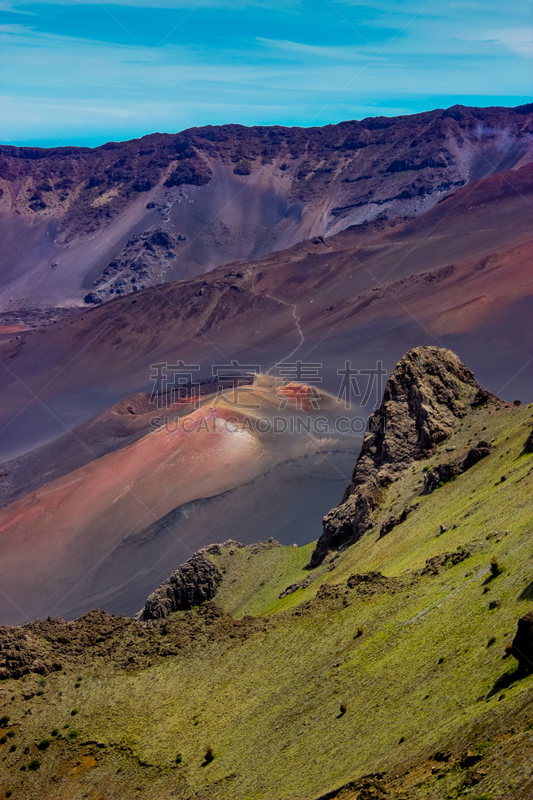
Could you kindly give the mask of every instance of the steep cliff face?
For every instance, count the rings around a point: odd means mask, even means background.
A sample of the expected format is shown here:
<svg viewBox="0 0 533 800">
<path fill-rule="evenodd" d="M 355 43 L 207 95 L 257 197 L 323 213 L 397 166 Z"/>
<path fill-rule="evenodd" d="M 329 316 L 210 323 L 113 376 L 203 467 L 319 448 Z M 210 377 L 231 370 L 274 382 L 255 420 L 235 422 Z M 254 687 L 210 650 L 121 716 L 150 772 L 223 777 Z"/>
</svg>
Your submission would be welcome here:
<svg viewBox="0 0 533 800">
<path fill-rule="evenodd" d="M 498 401 L 495 397 L 481 388 L 475 380 L 473 374 L 452 351 L 435 347 L 420 347 L 412 350 L 400 361 L 388 380 L 381 405 L 370 417 L 367 435 L 353 473 L 352 480 L 345 492 L 342 502 L 324 518 L 324 530 L 312 555 L 310 566 L 318 566 L 329 551 L 357 541 L 372 524 L 372 514 L 380 500 L 383 488 L 396 480 L 413 462 L 431 456 L 438 444 L 448 437 L 457 420 L 465 416 L 473 406 Z"/>
</svg>

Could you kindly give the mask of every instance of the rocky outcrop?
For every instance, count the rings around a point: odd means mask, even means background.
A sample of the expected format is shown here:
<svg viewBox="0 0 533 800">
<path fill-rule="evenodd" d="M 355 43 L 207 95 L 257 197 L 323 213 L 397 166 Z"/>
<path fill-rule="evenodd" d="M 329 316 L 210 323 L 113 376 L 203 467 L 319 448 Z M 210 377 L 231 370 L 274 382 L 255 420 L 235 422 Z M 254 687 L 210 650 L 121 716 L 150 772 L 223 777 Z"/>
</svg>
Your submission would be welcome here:
<svg viewBox="0 0 533 800">
<path fill-rule="evenodd" d="M 180 610 L 188 610 L 209 600 L 215 596 L 222 575 L 213 562 L 201 553 L 197 553 L 177 570 L 157 589 L 149 596 L 144 607 L 135 617 L 139 621 L 145 622 L 159 620 L 166 617 L 172 612 Z"/>
<path fill-rule="evenodd" d="M 426 473 L 424 480 L 424 493 L 428 494 L 432 492 L 440 485 L 462 474 L 490 454 L 492 448 L 490 444 L 485 441 L 480 441 L 476 447 L 471 448 L 461 463 L 449 463 L 437 465 L 435 468 Z"/>
<path fill-rule="evenodd" d="M 98 304 L 115 296 L 120 296 L 132 293 L 162 281 L 176 256 L 180 243 L 188 238 L 181 234 L 176 235 L 173 231 L 154 226 L 148 230 L 131 238 L 120 253 L 116 254 L 112 261 L 105 267 L 101 274 L 93 283 L 95 290 L 87 294 L 83 300 L 87 303 Z"/>
<path fill-rule="evenodd" d="M 0 627 L 0 680 L 34 674 L 45 676 L 55 671 L 92 669 L 97 662 L 129 671 L 151 667 L 162 659 L 196 649 L 211 641 L 234 643 L 246 639 L 254 632 L 264 627 L 264 621 L 247 616 L 237 621 L 212 602 L 198 608 L 197 612 L 175 616 L 155 624 L 148 624 L 126 617 L 118 617 L 100 610 L 94 610 L 71 622 L 58 618 L 39 620 L 20 627 Z M 30 681 L 25 687 L 21 686 L 22 696 L 25 701 L 45 692 Z"/>
<path fill-rule="evenodd" d="M 62 669 L 61 664 L 52 659 L 43 642 L 29 630 L 24 628 L 1 627 L 0 632 L 0 681 L 9 678 L 18 678 L 24 675 L 32 673 L 46 675 L 53 671 Z"/>
<path fill-rule="evenodd" d="M 533 610 L 524 615 L 519 619 L 517 631 L 512 643 L 512 654 L 519 662 L 522 669 L 528 673 L 533 671 Z"/>
<path fill-rule="evenodd" d="M 402 523 L 406 520 L 408 515 L 414 510 L 414 506 L 406 506 L 398 516 L 393 515 L 384 520 L 381 526 L 380 531 L 380 538 L 382 538 L 386 535 L 391 532 L 393 528 Z"/>
<path fill-rule="evenodd" d="M 384 488 L 393 482 L 415 461 L 429 457 L 435 452 L 437 445 L 448 437 L 458 419 L 463 418 L 478 400 L 480 389 L 472 373 L 452 351 L 435 347 L 420 347 L 412 350 L 400 361 L 388 380 L 381 405 L 370 417 L 366 436 L 349 485 L 339 506 L 324 517 L 324 530 L 311 557 L 310 568 L 320 564 L 328 552 L 356 542 L 373 523 L 373 513 L 380 501 Z M 486 402 L 498 400 L 490 395 Z"/>
<path fill-rule="evenodd" d="M 425 567 L 420 571 L 420 576 L 431 575 L 435 576 L 440 574 L 443 571 L 462 562 L 471 556 L 471 550 L 467 548 L 458 548 L 454 553 L 443 553 L 426 560 Z"/>
</svg>

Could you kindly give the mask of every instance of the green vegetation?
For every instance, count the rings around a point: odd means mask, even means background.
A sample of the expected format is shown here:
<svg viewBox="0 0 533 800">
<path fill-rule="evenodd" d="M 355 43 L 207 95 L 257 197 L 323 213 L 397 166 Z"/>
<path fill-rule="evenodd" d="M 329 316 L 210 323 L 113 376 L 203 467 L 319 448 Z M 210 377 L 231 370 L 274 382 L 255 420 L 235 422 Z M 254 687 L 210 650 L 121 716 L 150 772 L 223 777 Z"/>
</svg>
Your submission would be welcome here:
<svg viewBox="0 0 533 800">
<path fill-rule="evenodd" d="M 28 701 L 21 696 L 22 682 L 10 679 L 0 684 L 0 702 L 8 703 L 12 720 L 4 718 L 16 732 L 19 749 L 4 760 L 0 791 L 12 791 L 23 800 L 43 796 L 54 775 L 64 775 L 64 796 L 100 796 L 104 781 L 110 796 L 126 800 L 140 789 L 144 798 L 208 796 L 270 800 L 311 800 L 366 774 L 403 775 L 413 763 L 421 764 L 406 795 L 415 800 L 443 800 L 454 797 L 489 798 L 509 797 L 509 784 L 525 780 L 518 766 L 533 758 L 533 676 L 519 675 L 516 661 L 505 653 L 520 616 L 532 608 L 533 578 L 531 566 L 533 455 L 523 454 L 523 444 L 531 427 L 532 407 L 493 410 L 483 406 L 462 422 L 446 445 L 463 454 L 470 441 L 495 438 L 492 454 L 430 495 L 421 495 L 420 477 L 445 458 L 444 446 L 429 460 L 415 465 L 387 490 L 375 524 L 358 543 L 340 553 L 332 553 L 318 570 L 306 570 L 313 547 L 275 547 L 250 554 L 250 550 L 223 548 L 220 555 L 210 556 L 224 574 L 215 603 L 237 618 L 258 617 L 258 623 L 209 638 L 210 627 L 198 609 L 174 616 L 194 621 L 196 642 L 145 667 L 136 664 L 120 669 L 102 657 L 49 674 L 44 696 L 35 694 L 41 676 L 29 675 L 23 685 Z M 381 521 L 415 503 L 406 520 L 380 539 Z M 76 717 L 77 731 L 66 729 L 79 701 L 79 671 L 83 671 L 83 712 Z M 386 577 L 348 585 L 350 575 L 379 572 Z M 469 750 L 482 757 L 480 772 L 461 756 Z M 35 758 L 36 743 L 50 740 L 54 742 Z M 286 587 L 302 586 L 279 600 Z M 439 561 L 433 570 L 425 568 L 431 558 Z M 32 760 L 23 764 L 25 747 Z"/>
<path fill-rule="evenodd" d="M 49 748 L 51 743 L 51 741 L 47 739 L 42 739 L 37 746 L 39 750 L 43 751 Z"/>
</svg>

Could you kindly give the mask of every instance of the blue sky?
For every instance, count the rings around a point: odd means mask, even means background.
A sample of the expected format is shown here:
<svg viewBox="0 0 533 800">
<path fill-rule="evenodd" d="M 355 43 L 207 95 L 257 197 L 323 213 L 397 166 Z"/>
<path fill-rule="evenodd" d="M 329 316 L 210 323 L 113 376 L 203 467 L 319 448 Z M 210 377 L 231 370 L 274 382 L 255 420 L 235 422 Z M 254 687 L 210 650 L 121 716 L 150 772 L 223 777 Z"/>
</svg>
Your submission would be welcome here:
<svg viewBox="0 0 533 800">
<path fill-rule="evenodd" d="M 533 100 L 533 18 L 531 2 L 491 0 L 258 0 L 115 0 L 114 4 L 88 0 L 84 3 L 0 0 L 0 142 L 16 144 L 94 146 L 106 141 L 129 139 L 156 131 L 174 132 L 193 126 L 234 122 L 245 124 L 321 125 L 365 116 L 404 114 L 460 103 L 475 105 L 515 105 Z"/>
</svg>

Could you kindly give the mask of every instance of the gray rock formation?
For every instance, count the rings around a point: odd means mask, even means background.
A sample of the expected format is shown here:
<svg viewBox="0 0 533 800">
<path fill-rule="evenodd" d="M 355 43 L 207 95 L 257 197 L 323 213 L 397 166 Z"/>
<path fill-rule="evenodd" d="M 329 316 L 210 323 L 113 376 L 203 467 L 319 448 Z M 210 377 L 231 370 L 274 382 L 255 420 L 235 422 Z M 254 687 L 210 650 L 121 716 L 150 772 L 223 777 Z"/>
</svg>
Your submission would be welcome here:
<svg viewBox="0 0 533 800">
<path fill-rule="evenodd" d="M 366 436 L 352 476 L 352 481 L 345 491 L 341 504 L 324 517 L 324 530 L 311 557 L 310 568 L 320 564 L 328 552 L 356 542 L 373 523 L 373 512 L 379 503 L 384 487 L 393 482 L 415 461 L 427 458 L 434 453 L 437 445 L 448 437 L 458 419 L 463 418 L 483 395 L 483 403 L 498 401 L 495 397 L 480 388 L 471 372 L 452 351 L 435 347 L 419 347 L 408 352 L 398 364 L 388 380 L 381 405 L 370 417 Z"/>
<path fill-rule="evenodd" d="M 471 448 L 461 463 L 448 463 L 438 465 L 427 473 L 424 480 L 424 493 L 428 494 L 432 492 L 442 483 L 444 483 L 462 474 L 476 464 L 482 459 L 489 455 L 492 449 L 490 444 L 485 441 L 480 441 L 476 447 Z"/>
<path fill-rule="evenodd" d="M 215 595 L 222 575 L 215 565 L 202 553 L 197 553 L 177 570 L 149 596 L 143 609 L 134 618 L 142 622 L 154 621 L 165 618 L 172 612 L 180 610 L 189 610 L 195 606 L 212 599 Z"/>
<path fill-rule="evenodd" d="M 187 237 L 176 235 L 174 231 L 155 226 L 148 230 L 131 238 L 120 252 L 118 252 L 102 273 L 93 283 L 95 290 L 86 295 L 84 299 L 87 304 L 98 304 L 107 300 L 114 296 L 122 296 L 161 282 L 176 256 L 180 243 Z"/>
</svg>

